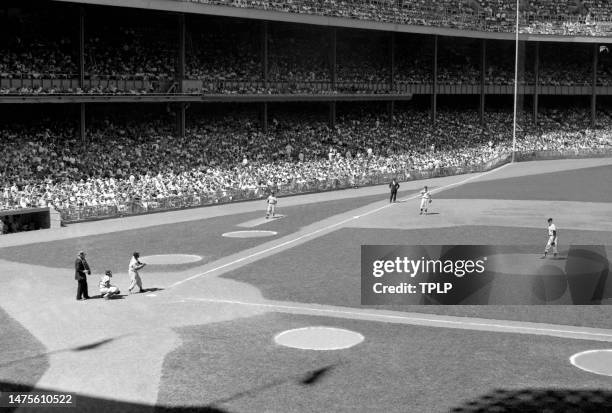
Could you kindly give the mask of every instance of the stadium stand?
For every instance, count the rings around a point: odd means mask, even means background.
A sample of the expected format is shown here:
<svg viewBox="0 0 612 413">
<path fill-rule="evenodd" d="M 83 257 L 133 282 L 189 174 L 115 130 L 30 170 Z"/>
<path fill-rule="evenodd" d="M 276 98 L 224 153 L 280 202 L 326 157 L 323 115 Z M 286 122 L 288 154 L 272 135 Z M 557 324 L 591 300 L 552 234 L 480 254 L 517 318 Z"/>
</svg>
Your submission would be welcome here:
<svg viewBox="0 0 612 413">
<path fill-rule="evenodd" d="M 500 0 L 465 0 L 461 1 L 445 0 L 441 1 L 427 0 L 353 0 L 349 1 L 291 0 L 257 1 L 251 0 L 175 0 L 234 7 L 251 8 L 290 13 L 297 13 L 394 23 L 454 28 L 495 32 L 513 32 L 516 13 L 515 2 Z M 612 9 L 610 2 L 605 0 L 584 1 L 578 0 L 555 0 L 533 1 L 521 0 L 519 9 L 520 31 L 526 33 L 596 36 L 609 35 Z"/>
<path fill-rule="evenodd" d="M 385 118 L 368 113 L 346 115 L 333 130 L 327 124 L 297 117 L 273 121 L 269 133 L 263 133 L 252 119 L 245 118 L 237 124 L 235 113 L 213 121 L 199 120 L 191 125 L 184 140 L 173 138 L 169 127 L 158 121 L 117 125 L 107 120 L 90 132 L 91 141 L 86 145 L 79 144 L 70 125 L 55 123 L 48 128 L 26 127 L 0 130 L 7 161 L 0 176 L 1 209 L 53 206 L 67 218 L 85 207 L 92 210 L 111 207 L 126 211 L 136 205 L 145 210 L 155 209 L 172 202 L 185 205 L 219 202 L 242 191 L 243 197 L 260 197 L 270 188 L 328 189 L 336 181 L 358 185 L 374 177 L 435 171 L 449 167 L 460 171 L 481 165 L 511 150 L 511 115 L 506 111 L 488 112 L 486 125 L 478 126 L 477 116 L 474 112 L 454 110 L 441 112 L 439 121 L 434 127 L 424 111 L 408 110 L 397 114 L 392 126 Z M 612 150 L 612 119 L 608 112 L 602 113 L 596 129 L 590 129 L 584 111 L 552 110 L 545 113 L 538 124 L 527 127 L 518 142 L 518 150 Z"/>
<path fill-rule="evenodd" d="M 0 170 L 0 209 L 17 209 L 51 205 L 67 220 L 259 197 L 272 187 L 284 194 L 382 182 L 392 175 L 412 176 L 479 170 L 510 151 L 512 117 L 508 109 L 486 109 L 468 111 L 459 102 L 438 111 L 434 124 L 432 106 L 396 110 L 393 120 L 371 111 L 340 116 L 335 122 L 325 122 L 301 114 L 282 119 L 273 114 L 270 126 L 242 113 L 228 112 L 224 118 L 209 119 L 190 109 L 193 118 L 182 135 L 164 115 L 157 119 L 117 121 L 113 117 L 89 119 L 77 126 L 77 115 L 55 117 L 43 125 L 34 121 L 19 122 L 8 116 L 0 129 L 0 141 L 8 155 Z M 316 100 L 320 95 L 346 94 L 357 100 L 363 93 L 418 95 L 421 100 L 447 93 L 485 98 L 479 84 L 500 87 L 514 84 L 514 42 L 500 40 L 439 36 L 434 83 L 434 36 L 396 33 L 392 42 L 391 33 L 268 22 L 265 26 L 266 48 L 262 47 L 262 23 L 254 20 L 186 15 L 184 79 L 178 79 L 178 54 L 177 15 L 162 12 L 85 6 L 83 82 L 79 68 L 78 7 L 42 1 L 13 2 L 0 8 L 0 96 L 34 98 L 40 95 L 74 95 L 86 118 L 82 95 L 147 95 L 160 98 L 176 95 L 254 95 L 259 98 L 275 94 L 301 95 Z M 515 12 L 513 3 L 496 0 L 435 1 L 379 0 L 364 1 L 302 0 L 190 0 L 198 3 L 375 21 L 492 32 L 512 32 Z M 539 86 L 584 88 L 579 92 L 597 102 L 593 87 L 593 60 L 597 59 L 596 86 L 612 86 L 612 56 L 607 45 L 566 42 L 538 42 L 538 55 L 533 41 L 521 44 L 519 75 L 520 85 L 535 85 L 537 60 Z M 609 110 L 596 110 L 593 102 L 590 123 L 588 110 L 566 107 L 541 112 L 535 125 L 525 113 L 520 114 L 519 151 L 611 151 L 612 121 Z M 521 1 L 520 32 L 569 36 L 609 36 L 612 8 L 608 1 Z M 455 93 L 441 86 L 475 86 Z M 547 94 L 569 94 L 575 90 L 552 90 Z M 87 134 L 87 144 L 79 136 L 79 128 Z M 419 93 L 410 89 L 413 85 L 423 86 Z"/>
<path fill-rule="evenodd" d="M 431 36 L 401 35 L 396 41 L 397 48 L 393 73 L 394 86 L 390 84 L 389 43 L 388 33 L 344 30 L 338 33 L 337 82 L 332 87 L 328 52 L 329 36 L 325 29 L 286 24 L 271 24 L 269 43 L 268 84 L 263 83 L 258 21 L 193 16 L 187 20 L 186 79 L 202 81 L 186 91 L 192 93 L 385 93 L 402 90 L 402 84 L 432 83 L 432 63 Z M 126 94 L 164 93 L 171 91 L 175 75 L 177 40 L 174 16 L 150 12 L 137 14 L 133 11 L 121 13 L 103 8 L 91 9 L 97 19 L 89 19 L 85 39 L 85 86 L 78 86 L 78 44 L 73 27 L 78 16 L 59 7 L 45 6 L 41 8 L 23 7 L 17 12 L 0 13 L 0 68 L 0 94 Z M 546 85 L 584 85 L 590 82 L 590 49 L 584 45 L 542 45 L 540 83 Z M 438 82 L 442 84 L 478 84 L 480 77 L 479 41 L 475 39 L 442 38 L 439 56 Z M 581 8 L 559 2 L 522 2 L 526 13 L 543 21 L 555 18 L 564 23 L 586 13 L 608 22 L 611 8 L 606 9 L 606 2 L 585 2 Z M 513 84 L 513 42 L 489 41 L 485 82 L 491 84 Z M 444 2 L 444 8 L 457 7 L 449 16 L 460 16 L 473 8 L 492 17 L 488 20 L 501 21 L 514 11 L 508 2 Z M 321 7 L 356 8 L 374 5 L 422 7 L 421 11 L 441 7 L 439 2 L 355 2 L 349 3 L 317 2 Z M 611 77 L 608 51 L 598 66 L 598 85 L 609 85 Z M 525 65 L 522 83 L 534 83 L 532 61 L 526 59 L 520 62 Z M 214 4 L 264 8 L 265 2 L 220 2 Z M 281 0 L 268 8 L 280 7 L 284 11 L 302 12 L 297 1 L 283 9 Z M 21 79 L 40 81 L 32 83 Z"/>
</svg>

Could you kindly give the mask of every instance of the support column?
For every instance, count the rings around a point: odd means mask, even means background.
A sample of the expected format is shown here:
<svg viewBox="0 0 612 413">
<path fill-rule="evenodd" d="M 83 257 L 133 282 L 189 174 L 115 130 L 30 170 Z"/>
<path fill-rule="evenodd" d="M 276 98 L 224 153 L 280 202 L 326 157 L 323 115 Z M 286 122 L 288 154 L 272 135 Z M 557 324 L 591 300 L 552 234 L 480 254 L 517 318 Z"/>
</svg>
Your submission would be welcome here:
<svg viewBox="0 0 612 413">
<path fill-rule="evenodd" d="M 535 45 L 534 70 L 535 83 L 534 87 L 533 104 L 533 121 L 536 125 L 538 120 L 539 102 L 540 80 L 540 43 L 536 41 Z"/>
<path fill-rule="evenodd" d="M 330 102 L 329 111 L 329 125 L 331 129 L 335 128 L 336 124 L 336 103 L 337 102 L 334 101 Z"/>
<path fill-rule="evenodd" d="M 181 13 L 178 17 L 178 55 L 177 64 L 176 81 L 178 85 L 178 93 L 184 93 L 183 82 L 185 80 L 186 64 L 186 33 L 185 14 Z"/>
<path fill-rule="evenodd" d="M 260 115 L 261 119 L 261 124 L 263 132 L 266 133 L 268 130 L 268 104 L 269 103 L 265 102 L 261 104 L 261 111 Z"/>
<path fill-rule="evenodd" d="M 85 85 L 84 79 L 85 67 L 85 11 L 83 6 L 79 6 L 79 37 L 78 41 L 79 45 L 78 59 L 79 63 L 79 87 L 82 91 Z M 85 103 L 79 103 L 79 135 L 80 139 L 83 144 L 87 144 L 86 125 L 86 110 Z"/>
<path fill-rule="evenodd" d="M 434 47 L 433 70 L 433 83 L 431 99 L 431 116 L 432 124 L 435 124 L 437 115 L 437 92 L 438 86 L 437 82 L 438 62 L 438 35 L 434 35 Z"/>
<path fill-rule="evenodd" d="M 79 63 L 79 88 L 84 89 L 85 59 L 85 14 L 84 7 L 80 5 L 79 10 L 79 55 L 78 59 Z"/>
<path fill-rule="evenodd" d="M 79 136 L 83 144 L 87 144 L 86 125 L 86 108 L 85 103 L 80 103 L 79 106 L 80 111 L 79 124 Z"/>
<path fill-rule="evenodd" d="M 390 76 L 389 80 L 391 92 L 395 92 L 395 34 L 393 31 L 390 36 L 390 59 L 389 76 Z"/>
<path fill-rule="evenodd" d="M 184 93 L 183 82 L 185 80 L 186 64 L 186 31 L 185 14 L 182 13 L 178 15 L 177 35 L 178 41 L 177 60 L 177 64 L 175 77 L 175 81 L 177 85 L 177 93 Z M 186 104 L 183 101 L 176 106 L 176 137 L 184 140 L 186 132 Z"/>
<path fill-rule="evenodd" d="M 262 77 L 264 84 L 264 88 L 268 89 L 269 85 L 269 52 L 268 48 L 269 44 L 269 28 L 268 21 L 262 21 L 261 26 L 261 34 L 260 38 L 261 48 Z"/>
<path fill-rule="evenodd" d="M 177 118 L 176 119 L 177 124 L 176 125 L 176 134 L 179 139 L 183 139 L 185 137 L 186 123 L 186 103 L 179 103 L 176 114 Z"/>
<path fill-rule="evenodd" d="M 330 46 L 329 57 L 330 71 L 330 75 L 332 90 L 336 90 L 337 78 L 337 29 L 333 26 L 330 30 Z"/>
<path fill-rule="evenodd" d="M 479 113 L 480 123 L 484 125 L 485 119 L 485 89 L 486 67 L 486 39 L 482 39 L 481 44 L 481 68 L 480 91 L 480 98 Z"/>
<path fill-rule="evenodd" d="M 597 85 L 597 74 L 598 58 L 599 44 L 593 44 L 593 62 L 592 83 L 591 106 L 591 127 L 594 127 L 596 123 L 596 105 L 597 95 L 596 91 Z"/>
<path fill-rule="evenodd" d="M 260 28 L 261 59 L 261 65 L 263 84 L 266 90 L 269 86 L 269 25 L 268 21 L 262 21 Z M 260 107 L 260 114 L 261 128 L 264 133 L 268 133 L 268 102 L 263 102 Z"/>
<path fill-rule="evenodd" d="M 391 32 L 390 37 L 390 63 L 389 72 L 390 80 L 389 78 L 390 88 L 390 93 L 395 93 L 395 45 L 396 41 L 395 36 L 395 32 Z M 391 125 L 393 124 L 393 119 L 395 102 L 391 100 L 388 104 L 388 118 Z"/>
</svg>

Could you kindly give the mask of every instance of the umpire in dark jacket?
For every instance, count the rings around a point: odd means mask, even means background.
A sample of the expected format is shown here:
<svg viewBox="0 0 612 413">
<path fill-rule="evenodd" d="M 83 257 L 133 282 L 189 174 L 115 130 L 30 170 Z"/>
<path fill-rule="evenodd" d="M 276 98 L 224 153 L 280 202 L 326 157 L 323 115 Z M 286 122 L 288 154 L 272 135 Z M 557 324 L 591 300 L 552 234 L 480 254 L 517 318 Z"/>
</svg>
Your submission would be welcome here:
<svg viewBox="0 0 612 413">
<path fill-rule="evenodd" d="M 396 200 L 397 192 L 400 186 L 395 177 L 389 185 L 390 191 L 391 189 L 390 196 L 390 203 L 392 202 L 396 202 Z"/>
<path fill-rule="evenodd" d="M 84 251 L 80 251 L 75 261 L 75 281 L 76 279 L 78 284 L 76 300 L 89 299 L 88 290 L 87 280 L 86 276 L 91 274 L 90 268 L 85 258 L 86 255 Z"/>
</svg>

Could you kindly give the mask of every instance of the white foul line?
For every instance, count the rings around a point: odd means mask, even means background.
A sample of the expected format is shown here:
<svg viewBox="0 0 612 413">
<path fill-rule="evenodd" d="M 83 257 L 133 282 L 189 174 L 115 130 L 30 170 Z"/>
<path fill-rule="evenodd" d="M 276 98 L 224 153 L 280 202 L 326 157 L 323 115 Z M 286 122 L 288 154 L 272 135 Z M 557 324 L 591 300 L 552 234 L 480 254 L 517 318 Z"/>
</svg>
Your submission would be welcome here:
<svg viewBox="0 0 612 413">
<path fill-rule="evenodd" d="M 341 221 L 313 231 L 265 249 L 229 262 L 179 281 L 172 284 L 167 288 L 172 288 L 184 283 L 207 275 L 236 264 L 250 259 L 267 253 L 320 233 L 345 224 L 351 221 L 377 212 L 396 204 L 389 203 L 381 207 L 376 208 L 361 215 L 351 217 Z M 498 171 L 510 164 L 504 164 L 501 167 L 484 172 L 478 175 L 474 175 L 459 182 L 453 183 L 435 189 L 430 192 L 438 192 L 450 187 L 463 184 L 475 178 L 479 178 L 495 171 Z M 414 199 L 420 196 L 420 194 L 416 194 L 406 198 L 400 199 L 400 201 L 405 201 Z"/>
<path fill-rule="evenodd" d="M 600 332 L 525 326 L 515 324 L 523 322 L 515 321 L 510 321 L 506 324 L 496 323 L 492 323 L 449 319 L 444 317 L 463 318 L 470 319 L 467 317 L 432 315 L 431 317 L 418 317 L 406 315 L 396 315 L 377 312 L 359 311 L 354 311 L 304 306 L 295 306 L 272 303 L 245 302 L 233 300 L 196 298 L 189 298 L 187 300 L 224 304 L 240 305 L 269 308 L 275 310 L 284 310 L 306 314 L 315 314 L 326 313 L 337 316 L 349 316 L 353 319 L 367 319 L 371 321 L 397 320 L 409 324 L 424 325 L 428 327 L 468 329 L 512 333 L 555 336 L 560 337 L 589 340 L 596 340 L 600 337 L 606 339 L 605 341 L 612 341 L 612 333 L 604 333 Z"/>
</svg>

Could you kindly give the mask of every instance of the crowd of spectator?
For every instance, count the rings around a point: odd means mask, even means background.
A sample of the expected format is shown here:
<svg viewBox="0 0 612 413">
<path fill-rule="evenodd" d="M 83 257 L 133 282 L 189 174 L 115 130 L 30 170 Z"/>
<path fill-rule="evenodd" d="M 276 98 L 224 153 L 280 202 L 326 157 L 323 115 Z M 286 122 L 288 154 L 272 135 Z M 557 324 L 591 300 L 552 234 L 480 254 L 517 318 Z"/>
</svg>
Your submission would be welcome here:
<svg viewBox="0 0 612 413">
<path fill-rule="evenodd" d="M 337 45 L 336 82 L 334 87 L 329 57 L 330 35 L 326 29 L 277 23 L 269 23 L 267 79 L 269 84 L 264 84 L 260 25 L 254 21 L 196 16 L 187 18 L 187 33 L 185 75 L 191 81 L 184 90 L 190 93 L 328 93 L 402 91 L 402 85 L 433 82 L 433 51 L 432 36 L 396 35 L 395 65 L 392 73 L 389 63 L 389 37 L 387 33 L 338 30 Z M 151 13 L 136 15 L 134 11 L 120 13 L 102 8 L 86 15 L 84 76 L 85 86 L 78 87 L 78 42 L 74 26 L 77 16 L 56 6 L 41 10 L 25 8 L 20 14 L 0 16 L 0 94 L 136 94 L 177 92 L 176 75 L 178 41 L 175 16 Z M 315 0 L 281 1 L 268 5 L 261 1 L 218 0 L 213 3 L 235 6 L 272 8 L 280 6 L 283 11 L 308 12 L 341 7 L 359 15 L 361 8 L 369 11 L 393 7 L 422 12 L 432 9 L 444 8 L 458 7 L 450 16 L 486 14 L 495 22 L 506 21 L 513 12 L 513 3 L 490 0 L 452 2 L 414 1 L 379 1 L 340 3 Z M 541 46 L 541 67 L 539 80 L 542 85 L 589 85 L 592 80 L 592 46 L 585 44 L 545 44 Z M 480 41 L 441 37 L 438 58 L 438 83 L 443 84 L 479 84 L 481 75 Z M 612 7 L 606 0 L 577 3 L 569 2 L 522 2 L 526 21 L 531 21 L 538 16 L 545 22 L 557 15 L 565 25 L 575 25 L 571 20 L 589 14 L 591 21 L 609 20 Z M 489 40 L 485 70 L 485 83 L 508 85 L 514 82 L 514 42 Z M 612 58 L 608 46 L 602 46 L 599 56 L 597 84 L 612 85 Z M 535 82 L 533 46 L 529 43 L 526 54 L 520 56 L 520 83 Z M 394 87 L 390 81 L 393 74 Z"/>
<path fill-rule="evenodd" d="M 142 93 L 149 88 L 124 84 L 118 86 L 108 85 L 108 81 L 156 81 L 173 80 L 175 76 L 177 42 L 174 27 L 177 18 L 172 15 L 141 12 L 138 16 L 133 10 L 114 14 L 113 9 L 93 8 L 85 12 L 86 29 L 84 39 L 84 75 L 87 85 L 81 89 L 81 93 L 120 93 L 120 89 Z M 78 92 L 74 80 L 79 78 L 79 61 L 78 14 L 75 8 L 59 7 L 47 2 L 28 7 L 27 3 L 21 8 L 0 9 L 0 79 L 4 93 L 47 93 Z"/>
<path fill-rule="evenodd" d="M 367 0 L 340 1 L 300 0 L 175 0 L 234 7 L 272 10 L 281 12 L 318 15 L 382 22 L 444 27 L 497 32 L 515 32 L 516 9 L 514 1 L 498 0 L 466 0 L 462 1 L 448 0 Z M 519 8 L 519 31 L 526 33 L 596 36 L 607 36 L 612 29 L 609 24 L 612 20 L 612 4 L 607 0 L 552 0 L 536 1 L 521 0 Z"/>
<path fill-rule="evenodd" d="M 188 31 L 186 50 L 186 70 L 187 78 L 211 82 L 229 81 L 233 80 L 254 81 L 262 80 L 262 74 L 260 49 L 258 32 L 259 28 L 254 22 L 234 21 L 229 22 L 223 19 L 211 20 L 202 25 L 191 20 L 187 23 Z"/>
<path fill-rule="evenodd" d="M 358 183 L 371 176 L 383 174 L 404 174 L 410 171 L 430 171 L 442 168 L 474 168 L 511 150 L 512 117 L 507 111 L 486 113 L 486 124 L 480 125 L 477 114 L 462 110 L 440 112 L 437 123 L 433 126 L 426 112 L 410 109 L 397 112 L 393 122 L 369 113 L 350 114 L 340 119 L 334 129 L 324 122 L 296 117 L 272 119 L 269 130 L 263 133 L 254 119 L 229 114 L 225 117 L 191 124 L 184 139 L 174 138 L 170 126 L 161 121 L 117 125 L 108 120 L 90 129 L 88 143 L 84 144 L 74 137 L 76 132 L 70 125 L 58 123 L 46 129 L 34 125 L 0 130 L 5 160 L 0 171 L 0 209 L 9 209 L 52 206 L 61 211 L 83 207 L 113 206 L 118 208 L 136 202 L 145 207 L 174 197 L 191 198 L 195 200 L 222 198 L 237 191 L 250 191 L 253 196 L 263 195 L 269 188 L 322 183 L 337 179 Z M 526 119 L 519 119 L 522 129 L 518 141 L 518 150 L 612 150 L 612 118 L 609 113 L 600 113 L 597 127 L 589 129 L 585 111 L 559 110 L 544 112 L 536 126 Z"/>
</svg>

